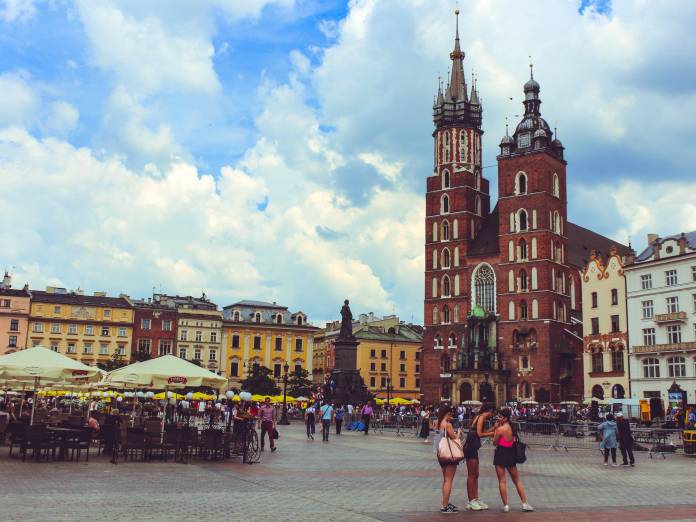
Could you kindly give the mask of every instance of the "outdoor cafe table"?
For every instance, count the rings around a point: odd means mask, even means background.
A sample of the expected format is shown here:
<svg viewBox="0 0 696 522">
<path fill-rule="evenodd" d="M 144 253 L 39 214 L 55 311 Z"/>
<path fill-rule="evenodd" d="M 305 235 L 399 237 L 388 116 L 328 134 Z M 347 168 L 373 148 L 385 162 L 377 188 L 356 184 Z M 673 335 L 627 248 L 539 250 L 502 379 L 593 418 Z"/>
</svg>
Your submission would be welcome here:
<svg viewBox="0 0 696 522">
<path fill-rule="evenodd" d="M 82 431 L 82 428 L 75 428 L 53 427 L 48 426 L 45 430 L 52 432 L 60 441 L 59 460 L 65 460 L 65 443 L 73 439 L 77 439 Z"/>
</svg>

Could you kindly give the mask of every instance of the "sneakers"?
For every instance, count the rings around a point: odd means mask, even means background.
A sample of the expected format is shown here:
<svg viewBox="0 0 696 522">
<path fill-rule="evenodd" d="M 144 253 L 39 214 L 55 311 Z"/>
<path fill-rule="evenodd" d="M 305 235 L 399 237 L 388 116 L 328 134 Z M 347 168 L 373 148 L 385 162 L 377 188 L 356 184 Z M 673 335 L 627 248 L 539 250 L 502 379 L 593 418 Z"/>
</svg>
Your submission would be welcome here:
<svg viewBox="0 0 696 522">
<path fill-rule="evenodd" d="M 451 514 L 458 513 L 458 510 L 450 504 L 449 505 L 440 509 L 440 513 L 443 514 Z"/>
<path fill-rule="evenodd" d="M 475 499 L 479 506 L 481 506 L 484 510 L 489 508 L 489 506 L 485 503 L 483 502 L 479 499 Z"/>
<path fill-rule="evenodd" d="M 609 465 L 608 462 L 604 462 L 603 464 L 604 466 L 608 466 Z"/>
<path fill-rule="evenodd" d="M 630 467 L 634 467 L 636 465 L 634 463 L 630 463 Z"/>
<path fill-rule="evenodd" d="M 509 505 L 504 505 L 502 509 L 503 512 L 508 513 L 510 510 Z"/>
<path fill-rule="evenodd" d="M 467 503 L 466 508 L 469 510 L 477 511 L 486 509 L 482 503 L 477 499 L 473 499 Z"/>
<path fill-rule="evenodd" d="M 619 467 L 619 464 L 616 463 L 612 463 L 612 467 Z"/>
<path fill-rule="evenodd" d="M 272 449 L 271 447 L 271 452 L 275 452 L 277 449 L 277 447 L 273 447 Z"/>
<path fill-rule="evenodd" d="M 627 463 L 622 463 L 621 465 L 622 467 L 626 467 L 630 465 Z"/>
<path fill-rule="evenodd" d="M 527 503 L 523 503 L 522 506 L 522 510 L 525 512 L 533 512 L 534 510 L 534 509 L 531 505 Z"/>
</svg>

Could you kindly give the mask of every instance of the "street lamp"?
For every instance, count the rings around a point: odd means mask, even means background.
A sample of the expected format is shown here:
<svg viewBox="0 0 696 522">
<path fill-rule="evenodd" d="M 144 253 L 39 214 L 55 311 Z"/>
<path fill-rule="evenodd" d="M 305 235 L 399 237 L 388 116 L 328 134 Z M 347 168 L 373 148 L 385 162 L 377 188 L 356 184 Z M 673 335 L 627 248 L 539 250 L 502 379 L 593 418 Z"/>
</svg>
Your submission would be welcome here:
<svg viewBox="0 0 696 522">
<path fill-rule="evenodd" d="M 288 419 L 287 412 L 287 387 L 288 377 L 289 365 L 286 361 L 283 368 L 284 369 L 283 384 L 284 382 L 283 391 L 283 407 L 280 421 L 279 422 L 280 425 L 289 425 L 290 423 Z"/>
<path fill-rule="evenodd" d="M 391 378 L 389 375 L 387 378 L 387 406 L 391 405 L 390 404 L 391 393 L 390 395 L 390 393 L 392 388 L 391 385 Z"/>
</svg>

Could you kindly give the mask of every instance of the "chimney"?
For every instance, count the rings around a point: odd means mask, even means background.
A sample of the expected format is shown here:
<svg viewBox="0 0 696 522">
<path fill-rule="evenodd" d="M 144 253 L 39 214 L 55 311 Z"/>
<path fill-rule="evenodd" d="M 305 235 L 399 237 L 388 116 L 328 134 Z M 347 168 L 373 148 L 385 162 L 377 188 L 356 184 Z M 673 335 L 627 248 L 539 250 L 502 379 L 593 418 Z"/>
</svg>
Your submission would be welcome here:
<svg viewBox="0 0 696 522">
<path fill-rule="evenodd" d="M 650 245 L 660 237 L 656 234 L 650 233 L 647 234 L 647 239 L 648 245 Z"/>
<path fill-rule="evenodd" d="M 660 259 L 660 239 L 658 235 L 654 234 L 649 234 L 648 237 L 650 246 L 652 246 L 654 260 Z M 652 238 L 652 241 L 649 239 Z"/>
<path fill-rule="evenodd" d="M 686 254 L 687 245 L 688 245 L 687 239 L 684 233 L 682 232 L 680 236 L 678 241 L 679 247 L 679 254 L 681 255 Z"/>
</svg>

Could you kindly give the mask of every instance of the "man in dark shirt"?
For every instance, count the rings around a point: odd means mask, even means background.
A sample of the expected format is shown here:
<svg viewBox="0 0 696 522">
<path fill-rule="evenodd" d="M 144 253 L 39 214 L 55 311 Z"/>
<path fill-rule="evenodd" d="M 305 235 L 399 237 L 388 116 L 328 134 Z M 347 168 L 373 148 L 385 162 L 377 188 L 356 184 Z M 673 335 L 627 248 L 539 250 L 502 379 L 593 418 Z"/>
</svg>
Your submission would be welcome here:
<svg viewBox="0 0 696 522">
<path fill-rule="evenodd" d="M 633 451 L 633 439 L 629 422 L 624 417 L 620 411 L 616 416 L 619 446 L 622 456 L 623 461 L 622 466 L 629 466 L 629 459 L 630 461 L 630 466 L 634 466 L 635 462 Z"/>
</svg>

